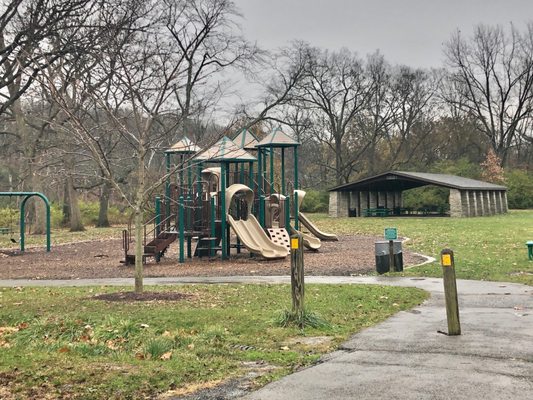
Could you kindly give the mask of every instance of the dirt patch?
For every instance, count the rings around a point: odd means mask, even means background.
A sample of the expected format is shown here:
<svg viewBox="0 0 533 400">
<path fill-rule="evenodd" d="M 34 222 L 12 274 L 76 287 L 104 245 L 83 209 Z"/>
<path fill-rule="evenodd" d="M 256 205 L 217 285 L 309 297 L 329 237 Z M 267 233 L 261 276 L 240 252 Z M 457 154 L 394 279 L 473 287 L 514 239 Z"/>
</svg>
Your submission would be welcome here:
<svg viewBox="0 0 533 400">
<path fill-rule="evenodd" d="M 92 297 L 92 299 L 107 301 L 112 302 L 127 302 L 150 301 L 179 301 L 191 299 L 194 295 L 177 292 L 145 292 L 141 293 L 129 292 L 116 292 L 114 293 L 109 293 L 97 295 Z"/>
<path fill-rule="evenodd" d="M 0 255 L 0 279 L 66 279 L 128 277 L 134 278 L 134 268 L 120 263 L 124 258 L 120 239 L 74 243 L 52 247 L 52 251 L 48 253 L 42 248 L 30 248 L 22 256 L 17 252 L 9 251 Z M 158 263 L 150 259 L 144 269 L 144 277 L 214 276 L 260 275 L 288 275 L 290 271 L 290 258 L 270 262 L 253 256 L 244 250 L 239 255 L 233 248 L 230 260 L 221 261 L 219 257 L 211 258 L 187 258 L 184 264 L 178 263 L 178 244 L 173 242 L 164 258 Z M 319 252 L 305 251 L 305 271 L 307 275 L 341 275 L 345 276 L 367 274 L 375 271 L 374 242 L 382 239 L 371 236 L 356 236 L 351 235 L 340 237 L 338 242 L 323 242 Z M 424 258 L 404 250 L 404 267 L 424 262 Z"/>
</svg>

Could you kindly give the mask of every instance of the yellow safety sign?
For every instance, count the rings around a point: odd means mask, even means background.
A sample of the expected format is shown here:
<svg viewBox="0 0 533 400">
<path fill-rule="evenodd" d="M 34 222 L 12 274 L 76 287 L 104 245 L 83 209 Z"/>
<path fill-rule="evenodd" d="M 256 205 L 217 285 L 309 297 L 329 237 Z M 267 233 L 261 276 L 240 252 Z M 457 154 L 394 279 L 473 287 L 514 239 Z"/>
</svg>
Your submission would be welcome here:
<svg viewBox="0 0 533 400">
<path fill-rule="evenodd" d="M 298 238 L 291 238 L 291 249 L 295 249 L 295 250 L 299 248 L 299 242 Z"/>
<path fill-rule="evenodd" d="M 442 254 L 441 257 L 441 263 L 443 267 L 448 267 L 452 266 L 452 263 L 451 254 Z"/>
</svg>

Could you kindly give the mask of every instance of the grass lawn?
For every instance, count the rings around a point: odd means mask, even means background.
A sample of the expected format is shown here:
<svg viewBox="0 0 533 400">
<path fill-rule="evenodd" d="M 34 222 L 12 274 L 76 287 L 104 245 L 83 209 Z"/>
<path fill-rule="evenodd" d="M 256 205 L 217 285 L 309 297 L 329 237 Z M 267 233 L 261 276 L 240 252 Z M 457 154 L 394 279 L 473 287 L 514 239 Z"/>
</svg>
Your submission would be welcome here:
<svg viewBox="0 0 533 400">
<path fill-rule="evenodd" d="M 51 236 L 52 247 L 56 245 L 60 244 L 92 240 L 115 239 L 121 239 L 124 226 L 117 226 L 106 228 L 96 228 L 92 226 L 87 226 L 84 232 L 71 232 L 67 229 L 52 229 Z M 13 227 L 12 227 L 16 232 L 12 234 L 0 234 L 0 248 L 5 249 L 11 249 L 15 250 L 20 248 L 19 239 L 18 225 Z M 25 239 L 25 247 L 46 247 L 46 239 L 45 235 L 40 235 L 26 234 Z M 11 238 L 15 239 L 17 243 L 12 243 Z"/>
<path fill-rule="evenodd" d="M 367 234 L 383 236 L 384 227 L 398 227 L 398 235 L 412 239 L 403 245 L 410 250 L 439 258 L 440 251 L 445 248 L 451 248 L 455 254 L 457 278 L 481 280 L 510 281 L 533 285 L 533 261 L 528 260 L 525 242 L 533 239 L 533 210 L 521 210 L 498 216 L 471 218 L 417 218 L 413 217 L 395 218 L 330 218 L 324 214 L 315 214 L 310 216 L 322 230 L 339 234 Z M 403 275 L 432 276 L 441 276 L 442 272 L 438 262 L 406 270 Z"/>
<path fill-rule="evenodd" d="M 290 285 L 190 285 L 172 287 L 150 287 L 150 291 L 178 291 L 188 296 L 181 301 L 111 302 L 93 299 L 96 294 L 115 292 L 126 289 L 104 287 L 82 288 L 0 288 L 0 398 L 114 398 L 118 399 L 152 397 L 159 393 L 190 387 L 200 387 L 245 374 L 247 366 L 256 362 L 274 368 L 255 382 L 260 384 L 317 361 L 321 354 L 330 351 L 352 333 L 383 320 L 398 311 L 411 308 L 424 300 L 428 294 L 416 289 L 357 285 L 306 285 L 306 305 L 331 324 L 320 328 L 281 328 L 274 322 L 279 312 L 290 307 Z M 304 337 L 326 336 L 331 338 L 317 345 L 302 344 Z"/>
</svg>

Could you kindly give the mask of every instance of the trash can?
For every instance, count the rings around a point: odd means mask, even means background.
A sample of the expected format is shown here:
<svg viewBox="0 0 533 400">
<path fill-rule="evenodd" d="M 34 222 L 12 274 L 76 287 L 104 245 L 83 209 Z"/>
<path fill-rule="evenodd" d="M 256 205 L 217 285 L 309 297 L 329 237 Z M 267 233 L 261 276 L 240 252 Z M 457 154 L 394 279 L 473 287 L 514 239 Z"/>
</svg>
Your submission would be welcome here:
<svg viewBox="0 0 533 400">
<path fill-rule="evenodd" d="M 357 217 L 357 210 L 354 208 L 349 208 L 348 211 L 348 217 Z"/>
<path fill-rule="evenodd" d="M 376 241 L 375 244 L 375 252 L 376 270 L 378 274 L 382 274 L 390 271 L 389 254 L 389 241 Z M 403 263 L 402 242 L 399 240 L 393 240 L 393 249 L 395 269 L 396 272 L 403 271 Z"/>
</svg>

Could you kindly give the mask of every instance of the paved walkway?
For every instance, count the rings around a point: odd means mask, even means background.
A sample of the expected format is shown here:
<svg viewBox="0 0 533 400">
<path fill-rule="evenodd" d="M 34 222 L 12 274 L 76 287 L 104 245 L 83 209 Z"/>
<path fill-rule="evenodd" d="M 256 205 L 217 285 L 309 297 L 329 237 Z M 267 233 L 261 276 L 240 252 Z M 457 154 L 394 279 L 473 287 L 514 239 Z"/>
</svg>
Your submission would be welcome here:
<svg viewBox="0 0 533 400">
<path fill-rule="evenodd" d="M 362 284 L 376 284 L 418 287 L 431 292 L 431 298 L 424 304 L 412 310 L 399 313 L 380 324 L 356 334 L 337 351 L 327 356 L 324 362 L 286 377 L 246 396 L 245 400 L 308 399 L 472 399 L 494 400 L 507 399 L 533 399 L 533 287 L 516 284 L 458 280 L 458 286 L 462 335 L 451 337 L 437 332 L 447 330 L 442 280 L 434 278 L 347 277 L 316 277 L 308 276 L 306 283 Z M 145 278 L 145 285 L 199 283 L 290 283 L 290 277 L 222 277 L 218 278 Z M 133 279 L 82 279 L 69 281 L 0 280 L 0 286 L 76 286 L 99 285 L 133 285 Z"/>
</svg>

